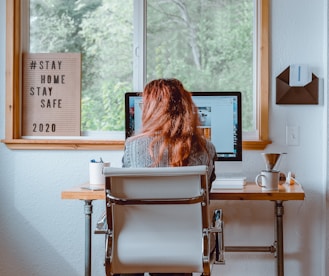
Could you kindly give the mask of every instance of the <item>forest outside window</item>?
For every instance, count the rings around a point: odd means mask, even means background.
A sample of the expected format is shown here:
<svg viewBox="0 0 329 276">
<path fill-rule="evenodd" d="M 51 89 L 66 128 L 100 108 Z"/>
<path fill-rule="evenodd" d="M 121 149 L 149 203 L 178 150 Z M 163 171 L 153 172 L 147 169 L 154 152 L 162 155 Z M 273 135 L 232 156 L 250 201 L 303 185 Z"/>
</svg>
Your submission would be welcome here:
<svg viewBox="0 0 329 276">
<path fill-rule="evenodd" d="M 270 142 L 268 138 L 268 16 L 269 0 L 203 0 L 197 1 L 175 0 L 99 0 L 95 1 L 79 0 L 75 1 L 51 0 L 44 1 L 36 0 L 23 1 L 19 0 L 7 0 L 7 27 L 6 126 L 6 136 L 3 141 L 11 148 L 28 149 L 122 149 L 124 141 L 124 92 L 141 91 L 146 82 L 156 78 L 167 78 L 174 77 L 180 79 L 189 91 L 241 91 L 243 100 L 243 149 L 263 149 Z M 79 52 L 82 56 L 81 137 L 22 137 L 21 132 L 21 102 L 22 56 L 24 52 L 36 53 Z"/>
</svg>

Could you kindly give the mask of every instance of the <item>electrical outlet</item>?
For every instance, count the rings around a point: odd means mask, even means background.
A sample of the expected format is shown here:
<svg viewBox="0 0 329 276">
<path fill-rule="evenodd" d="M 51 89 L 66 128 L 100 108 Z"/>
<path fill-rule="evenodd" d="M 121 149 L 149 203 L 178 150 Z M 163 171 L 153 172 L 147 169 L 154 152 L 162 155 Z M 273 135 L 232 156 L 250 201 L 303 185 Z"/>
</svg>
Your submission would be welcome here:
<svg viewBox="0 0 329 276">
<path fill-rule="evenodd" d="M 287 126 L 286 129 L 286 144 L 290 146 L 298 146 L 299 144 L 299 127 L 297 126 Z"/>
</svg>

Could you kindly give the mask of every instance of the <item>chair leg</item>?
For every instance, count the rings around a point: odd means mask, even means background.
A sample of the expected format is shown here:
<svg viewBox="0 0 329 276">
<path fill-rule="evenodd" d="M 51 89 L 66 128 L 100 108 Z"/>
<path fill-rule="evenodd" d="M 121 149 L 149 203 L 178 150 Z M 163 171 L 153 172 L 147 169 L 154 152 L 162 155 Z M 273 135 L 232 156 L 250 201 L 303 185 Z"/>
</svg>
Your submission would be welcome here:
<svg viewBox="0 0 329 276">
<path fill-rule="evenodd" d="M 215 210 L 213 216 L 213 226 L 216 231 L 214 231 L 215 237 L 215 249 L 214 247 L 215 255 L 215 263 L 218 264 L 225 264 L 224 253 L 224 230 L 223 213 L 222 209 L 218 209 L 220 210 Z"/>
</svg>

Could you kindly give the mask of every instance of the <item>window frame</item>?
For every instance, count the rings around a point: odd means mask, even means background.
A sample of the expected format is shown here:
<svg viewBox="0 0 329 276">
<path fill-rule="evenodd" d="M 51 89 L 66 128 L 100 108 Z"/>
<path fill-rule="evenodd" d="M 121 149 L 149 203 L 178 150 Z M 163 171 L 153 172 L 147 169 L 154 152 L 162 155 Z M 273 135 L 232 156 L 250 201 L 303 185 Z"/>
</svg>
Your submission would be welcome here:
<svg viewBox="0 0 329 276">
<path fill-rule="evenodd" d="M 21 80 L 23 43 L 24 39 L 21 34 L 21 23 L 23 19 L 21 13 L 22 5 L 28 1 L 16 0 L 7 0 L 6 3 L 6 102 L 5 111 L 5 139 L 0 140 L 10 149 L 24 149 L 67 150 L 123 150 L 124 146 L 124 140 L 103 140 L 86 137 L 74 139 L 52 139 L 48 138 L 38 139 L 25 139 L 21 138 Z M 258 20 L 257 30 L 258 36 L 257 40 L 256 73 L 256 110 L 257 114 L 256 118 L 256 129 L 259 131 L 257 137 L 248 138 L 244 136 L 243 145 L 243 150 L 261 150 L 265 149 L 267 145 L 271 143 L 269 139 L 269 128 L 268 124 L 269 102 L 269 6 L 270 0 L 256 0 Z"/>
</svg>

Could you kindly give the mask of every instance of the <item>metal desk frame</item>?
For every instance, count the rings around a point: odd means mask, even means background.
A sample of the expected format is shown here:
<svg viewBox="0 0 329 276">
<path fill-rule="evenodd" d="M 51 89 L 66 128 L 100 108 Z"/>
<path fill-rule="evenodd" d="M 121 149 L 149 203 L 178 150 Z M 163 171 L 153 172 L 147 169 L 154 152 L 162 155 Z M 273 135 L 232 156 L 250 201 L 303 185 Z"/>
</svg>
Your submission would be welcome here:
<svg viewBox="0 0 329 276">
<path fill-rule="evenodd" d="M 283 185 L 279 185 L 279 191 L 263 191 L 253 183 L 248 183 L 243 190 L 231 190 L 227 189 L 219 190 L 212 190 L 210 194 L 210 200 L 268 200 L 274 202 L 275 222 L 275 229 L 276 227 L 274 245 L 266 247 L 255 247 L 249 246 L 245 247 L 239 246 L 229 246 L 225 247 L 225 251 L 230 252 L 267 252 L 276 253 L 277 265 L 277 276 L 284 276 L 284 253 L 283 230 L 283 219 L 284 209 L 283 202 L 290 200 L 304 200 L 305 194 L 301 186 L 297 185 L 290 186 L 285 184 Z M 84 200 L 85 228 L 85 276 L 91 276 L 91 241 L 92 234 L 91 230 L 92 224 L 92 200 L 104 200 L 105 196 L 104 185 L 99 187 L 101 190 L 96 191 L 85 189 L 89 185 L 83 185 L 78 187 L 73 188 L 63 191 L 61 195 L 62 199 L 67 199 Z"/>
</svg>

